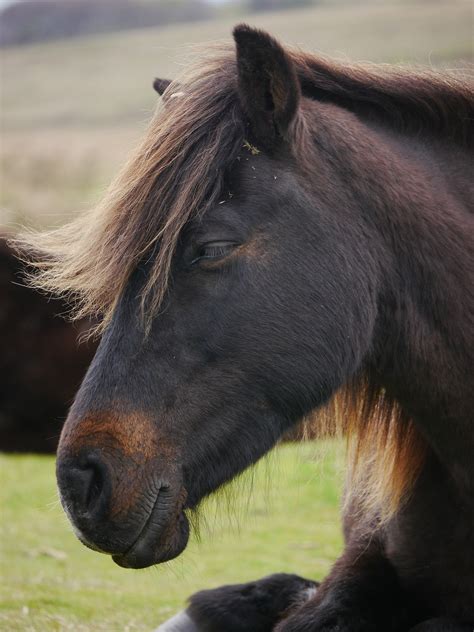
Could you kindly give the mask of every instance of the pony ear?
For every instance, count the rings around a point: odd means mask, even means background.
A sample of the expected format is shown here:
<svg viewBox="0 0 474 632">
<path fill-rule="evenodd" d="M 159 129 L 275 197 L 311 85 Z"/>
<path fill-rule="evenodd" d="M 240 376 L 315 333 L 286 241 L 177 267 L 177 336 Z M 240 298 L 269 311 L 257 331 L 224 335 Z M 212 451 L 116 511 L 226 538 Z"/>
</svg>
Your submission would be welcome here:
<svg viewBox="0 0 474 632">
<path fill-rule="evenodd" d="M 288 139 L 291 124 L 297 113 L 301 91 L 295 68 L 293 62 L 279 43 L 265 32 L 241 24 L 234 28 L 233 35 L 236 43 L 239 97 L 245 113 L 249 119 L 252 132 L 256 140 L 269 149 L 275 148 L 283 140 Z"/>
<path fill-rule="evenodd" d="M 165 91 L 171 83 L 171 80 L 156 78 L 155 78 L 153 82 L 153 87 L 156 92 L 161 96 L 162 96 Z"/>
</svg>

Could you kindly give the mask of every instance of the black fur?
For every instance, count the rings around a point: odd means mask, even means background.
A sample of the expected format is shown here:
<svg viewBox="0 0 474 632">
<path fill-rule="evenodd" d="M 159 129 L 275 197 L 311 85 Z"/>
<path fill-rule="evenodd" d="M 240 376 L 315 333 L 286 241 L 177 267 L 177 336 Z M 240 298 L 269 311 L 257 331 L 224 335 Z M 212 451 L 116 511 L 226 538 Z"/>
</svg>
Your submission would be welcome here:
<svg viewBox="0 0 474 632">
<path fill-rule="evenodd" d="M 203 591 L 197 593 L 191 597 L 188 612 L 192 618 L 198 625 L 199 630 L 203 632 L 249 632 L 271 632 L 278 620 L 303 603 L 307 598 L 308 591 L 316 589 L 317 583 L 294 575 L 284 574 L 274 574 L 258 581 L 244 584 L 224 586 L 216 589 Z"/>
<path fill-rule="evenodd" d="M 441 618 L 437 618 L 435 619 L 431 619 L 419 624 L 410 630 L 410 632 L 474 632 L 474 623 L 467 623 L 457 622 L 451 619 Z"/>
<path fill-rule="evenodd" d="M 244 25 L 234 28 L 234 37 L 236 42 L 238 78 L 243 109 L 249 119 L 251 131 L 256 143 L 273 152 L 288 134 L 289 128 L 296 114 L 300 97 L 300 86 L 293 64 L 279 43 L 267 34 Z"/>
</svg>

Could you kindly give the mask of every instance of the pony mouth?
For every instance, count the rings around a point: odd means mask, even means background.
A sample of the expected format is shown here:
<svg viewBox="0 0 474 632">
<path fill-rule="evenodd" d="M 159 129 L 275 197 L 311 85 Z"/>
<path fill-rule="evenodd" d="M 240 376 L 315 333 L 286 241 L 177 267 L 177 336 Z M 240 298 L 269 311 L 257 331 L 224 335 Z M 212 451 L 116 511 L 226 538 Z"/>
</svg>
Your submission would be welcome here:
<svg viewBox="0 0 474 632">
<path fill-rule="evenodd" d="M 134 543 L 123 553 L 112 555 L 113 562 L 124 568 L 140 569 L 171 560 L 181 554 L 186 547 L 189 539 L 189 522 L 183 509 L 186 493 L 182 490 L 177 501 L 171 498 L 172 493 L 169 487 L 160 488 L 154 505 Z"/>
</svg>

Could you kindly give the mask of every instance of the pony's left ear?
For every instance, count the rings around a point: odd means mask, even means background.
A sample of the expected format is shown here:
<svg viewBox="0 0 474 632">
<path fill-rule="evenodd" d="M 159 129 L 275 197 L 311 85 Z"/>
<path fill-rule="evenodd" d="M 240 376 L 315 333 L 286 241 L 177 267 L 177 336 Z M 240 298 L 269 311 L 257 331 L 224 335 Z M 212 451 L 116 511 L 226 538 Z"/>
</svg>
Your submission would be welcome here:
<svg viewBox="0 0 474 632">
<path fill-rule="evenodd" d="M 156 78 L 155 78 L 153 82 L 153 87 L 156 92 L 161 96 L 162 96 L 165 91 L 171 83 L 171 80 Z"/>
<path fill-rule="evenodd" d="M 250 122 L 251 131 L 256 141 L 269 149 L 273 149 L 284 140 L 288 140 L 291 124 L 297 114 L 301 91 L 293 61 L 278 42 L 266 33 L 243 24 L 235 27 L 233 33 L 236 44 L 239 94 L 243 108 Z"/>
</svg>

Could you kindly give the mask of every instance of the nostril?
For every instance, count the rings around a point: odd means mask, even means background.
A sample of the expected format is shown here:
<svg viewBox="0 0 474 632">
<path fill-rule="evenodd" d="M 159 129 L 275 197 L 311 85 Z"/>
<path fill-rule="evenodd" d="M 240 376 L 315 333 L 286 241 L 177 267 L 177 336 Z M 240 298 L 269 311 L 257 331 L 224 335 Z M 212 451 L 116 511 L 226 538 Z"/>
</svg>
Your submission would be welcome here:
<svg viewBox="0 0 474 632">
<path fill-rule="evenodd" d="M 89 488 L 86 500 L 87 509 L 91 512 L 99 499 L 101 495 L 103 487 L 103 481 L 102 474 L 99 468 L 93 466 L 89 471 L 92 478 L 89 484 Z"/>
<path fill-rule="evenodd" d="M 77 480 L 77 494 L 80 507 L 83 512 L 92 513 L 101 495 L 103 487 L 103 477 L 99 467 L 94 463 L 90 463 L 89 465 L 76 469 L 75 476 Z"/>
<path fill-rule="evenodd" d="M 85 515 L 98 517 L 103 510 L 106 502 L 107 474 L 105 466 L 96 455 L 88 455 L 58 468 L 58 481 L 62 497 L 66 504 L 69 511 L 77 517 Z"/>
</svg>

